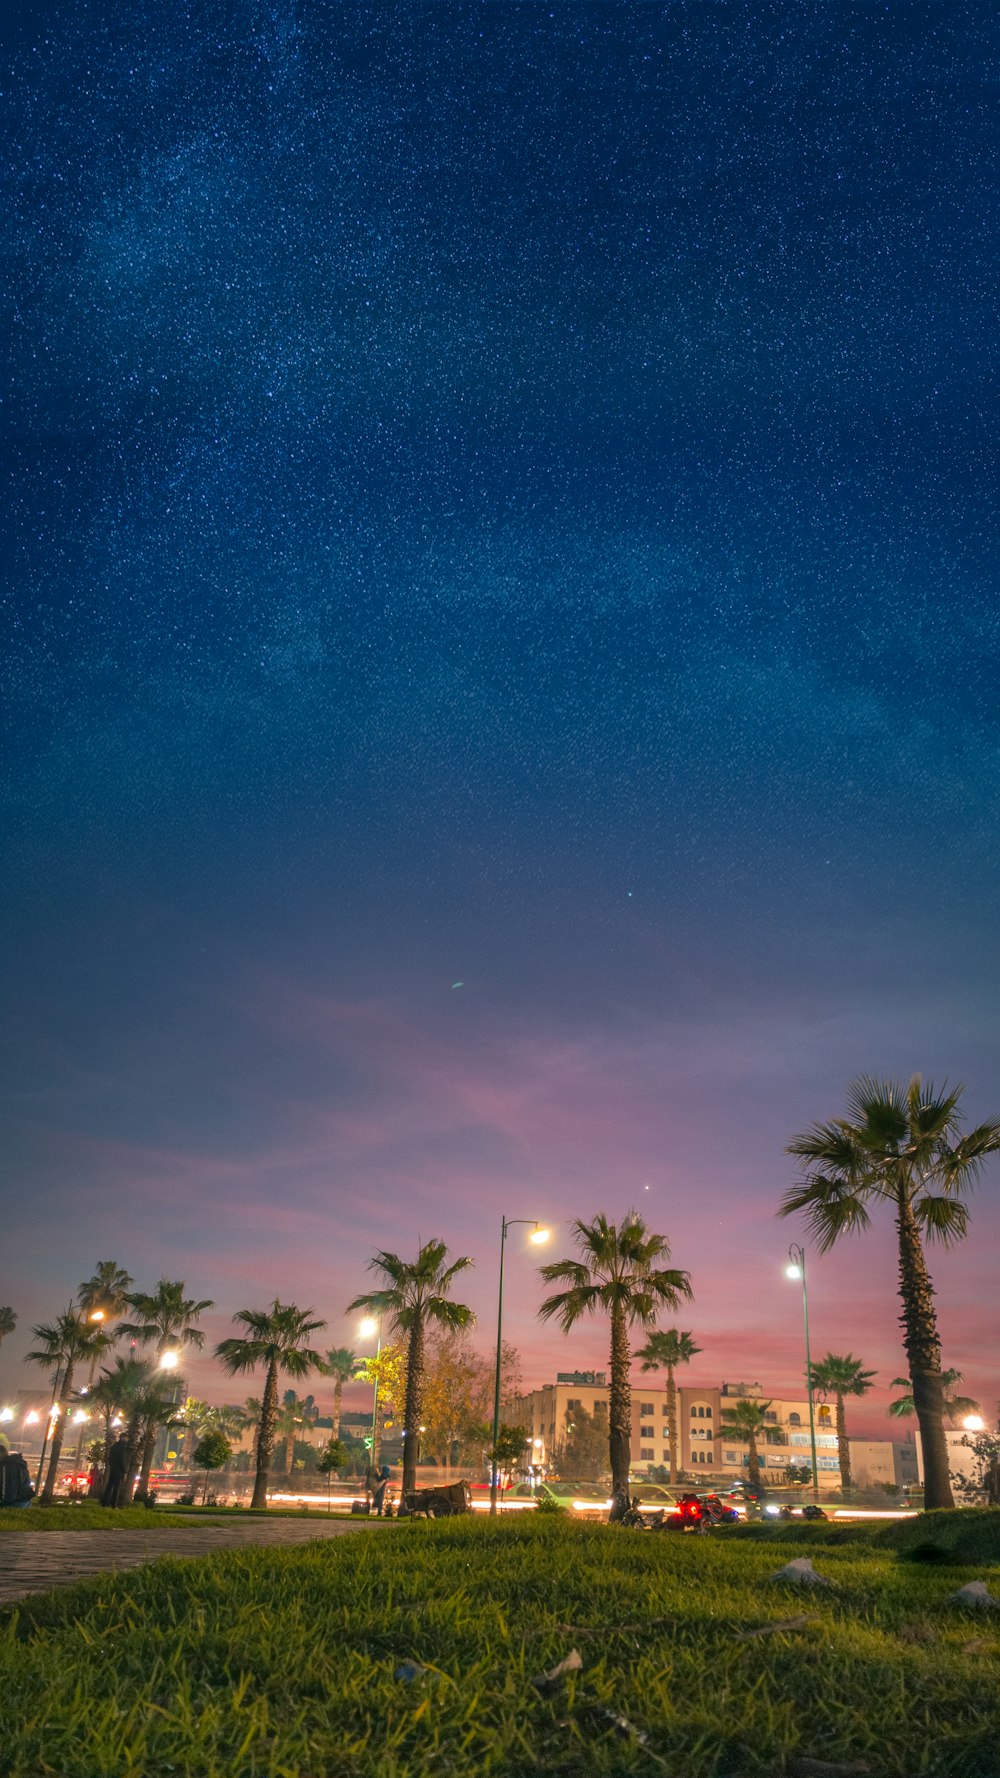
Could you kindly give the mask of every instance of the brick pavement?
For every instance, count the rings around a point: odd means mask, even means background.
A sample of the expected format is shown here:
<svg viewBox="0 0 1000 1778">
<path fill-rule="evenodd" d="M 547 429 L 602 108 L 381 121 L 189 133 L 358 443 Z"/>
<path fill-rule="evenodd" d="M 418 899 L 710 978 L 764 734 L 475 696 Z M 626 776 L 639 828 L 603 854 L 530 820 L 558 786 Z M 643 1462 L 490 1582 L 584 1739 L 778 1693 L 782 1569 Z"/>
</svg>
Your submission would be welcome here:
<svg viewBox="0 0 1000 1778">
<path fill-rule="evenodd" d="M 391 1521 L 332 1519 L 328 1522 L 276 1518 L 242 1523 L 219 1521 L 179 1528 L 51 1532 L 14 1531 L 0 1535 L 0 1606 L 62 1584 L 66 1585 L 100 1572 L 135 1568 L 164 1556 L 193 1558 L 253 1546 L 287 1547 L 383 1525 Z"/>
</svg>

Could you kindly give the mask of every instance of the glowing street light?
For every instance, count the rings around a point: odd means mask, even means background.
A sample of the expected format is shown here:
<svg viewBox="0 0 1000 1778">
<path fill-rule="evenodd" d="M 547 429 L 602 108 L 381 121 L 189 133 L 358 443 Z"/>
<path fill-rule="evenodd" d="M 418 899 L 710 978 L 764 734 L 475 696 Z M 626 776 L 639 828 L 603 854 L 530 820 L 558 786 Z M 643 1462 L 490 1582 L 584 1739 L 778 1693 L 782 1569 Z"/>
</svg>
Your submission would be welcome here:
<svg viewBox="0 0 1000 1778">
<path fill-rule="evenodd" d="M 29 1410 L 25 1416 L 25 1425 L 33 1425 L 38 1423 L 41 1418 L 37 1410 Z"/>
<path fill-rule="evenodd" d="M 806 1360 L 806 1375 L 809 1411 L 813 1496 L 816 1501 L 819 1496 L 814 1407 L 809 1330 L 805 1253 L 803 1247 L 793 1243 L 788 1249 L 789 1261 L 785 1268 L 785 1276 L 794 1281 L 801 1280 L 802 1288 Z"/>
<path fill-rule="evenodd" d="M 0 1422 L 8 1422 L 14 1419 L 15 1415 L 15 1409 L 8 1407 L 0 1409 Z"/>
<path fill-rule="evenodd" d="M 378 1318 L 368 1316 L 363 1318 L 359 1326 L 359 1337 L 364 1340 L 375 1338 L 379 1332 L 380 1324 Z"/>
<path fill-rule="evenodd" d="M 174 1348 L 167 1348 L 161 1355 L 159 1361 L 159 1369 L 167 1371 L 175 1370 L 179 1364 L 179 1352 Z"/>
<path fill-rule="evenodd" d="M 89 1417 L 83 1409 L 77 1409 L 73 1416 L 73 1423 L 79 1425 L 87 1421 Z"/>
<path fill-rule="evenodd" d="M 965 1430 L 971 1432 L 982 1432 L 985 1428 L 985 1421 L 980 1415 L 972 1414 L 964 1418 L 962 1424 Z"/>
<path fill-rule="evenodd" d="M 499 1436 L 501 1383 L 504 1262 L 506 1237 L 510 1227 L 520 1225 L 531 1226 L 530 1242 L 536 1246 L 544 1244 L 550 1237 L 551 1230 L 532 1219 L 507 1219 L 502 1216 L 498 1296 L 497 1336 L 494 1388 L 494 1406 L 492 1430 L 492 1450 L 490 1458 L 491 1477 L 490 1486 L 490 1516 L 497 1514 L 498 1466 L 495 1454 Z"/>
</svg>

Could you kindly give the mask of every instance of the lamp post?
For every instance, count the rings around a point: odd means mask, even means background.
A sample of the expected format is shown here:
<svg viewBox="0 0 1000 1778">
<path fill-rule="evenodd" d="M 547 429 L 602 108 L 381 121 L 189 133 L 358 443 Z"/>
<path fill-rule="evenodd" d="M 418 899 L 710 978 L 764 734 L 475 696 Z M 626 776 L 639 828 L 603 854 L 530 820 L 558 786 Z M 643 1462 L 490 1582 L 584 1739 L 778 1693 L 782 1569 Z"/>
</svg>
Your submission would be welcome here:
<svg viewBox="0 0 1000 1778">
<path fill-rule="evenodd" d="M 376 1367 L 373 1400 L 371 1430 L 371 1442 L 369 1466 L 369 1485 L 374 1489 L 377 1448 L 377 1424 L 379 1385 L 379 1373 Z M 367 1317 L 362 1320 L 359 1331 L 362 1338 L 377 1337 L 376 1364 L 380 1356 L 381 1348 L 381 1317 Z"/>
<path fill-rule="evenodd" d="M 804 1323 L 806 1362 L 806 1375 L 809 1413 L 813 1496 L 816 1502 L 819 1498 L 813 1389 L 811 1365 L 805 1252 L 803 1247 L 793 1243 L 789 1248 L 789 1262 L 786 1267 L 786 1276 L 793 1280 L 801 1279 Z"/>
<path fill-rule="evenodd" d="M 550 1231 L 532 1219 L 507 1219 L 502 1216 L 499 1272 L 497 1334 L 494 1387 L 494 1405 L 492 1429 L 490 1500 L 490 1515 L 497 1516 L 498 1464 L 495 1454 L 499 1438 L 502 1354 L 503 1297 L 505 1245 L 508 1230 L 513 1226 L 523 1225 L 532 1227 L 531 1242 L 539 1246 L 548 1240 Z"/>
</svg>

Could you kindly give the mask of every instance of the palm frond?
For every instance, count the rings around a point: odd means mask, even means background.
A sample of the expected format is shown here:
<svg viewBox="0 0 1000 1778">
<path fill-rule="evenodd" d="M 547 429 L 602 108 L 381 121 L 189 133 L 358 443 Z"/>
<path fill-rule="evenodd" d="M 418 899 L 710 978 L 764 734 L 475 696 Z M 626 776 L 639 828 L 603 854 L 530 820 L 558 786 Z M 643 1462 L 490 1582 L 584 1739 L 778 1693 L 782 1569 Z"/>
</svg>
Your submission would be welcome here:
<svg viewBox="0 0 1000 1778">
<path fill-rule="evenodd" d="M 802 1212 L 812 1239 L 821 1253 L 829 1251 L 841 1236 L 866 1231 L 870 1226 L 870 1217 L 861 1192 L 852 1189 L 846 1181 L 825 1174 L 812 1174 L 801 1184 L 788 1189 L 777 1213 L 783 1217 Z"/>
<path fill-rule="evenodd" d="M 592 1313 L 601 1305 L 601 1290 L 597 1284 L 578 1284 L 565 1292 L 558 1293 L 544 1300 L 537 1311 L 540 1319 L 547 1320 L 556 1319 L 566 1334 L 581 1316 Z"/>
<path fill-rule="evenodd" d="M 968 1206 L 953 1197 L 928 1194 L 923 1194 L 914 1201 L 913 1208 L 914 1217 L 927 1239 L 946 1247 L 964 1239 L 967 1233 L 969 1215 Z"/>
</svg>

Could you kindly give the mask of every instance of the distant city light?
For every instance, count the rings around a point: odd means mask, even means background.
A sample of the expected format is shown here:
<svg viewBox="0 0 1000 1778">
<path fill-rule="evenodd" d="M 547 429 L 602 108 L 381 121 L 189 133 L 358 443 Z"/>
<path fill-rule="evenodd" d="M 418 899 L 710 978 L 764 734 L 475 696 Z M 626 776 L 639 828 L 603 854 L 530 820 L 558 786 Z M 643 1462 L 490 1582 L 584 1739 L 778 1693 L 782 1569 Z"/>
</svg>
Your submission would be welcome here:
<svg viewBox="0 0 1000 1778">
<path fill-rule="evenodd" d="M 0 1410 L 0 1422 L 6 1422 L 12 1420 L 15 1416 L 15 1412 L 13 1408 L 7 1407 Z"/>
<path fill-rule="evenodd" d="M 29 1410 L 25 1417 L 25 1424 L 35 1424 L 39 1422 L 40 1416 L 36 1410 Z"/>
</svg>

